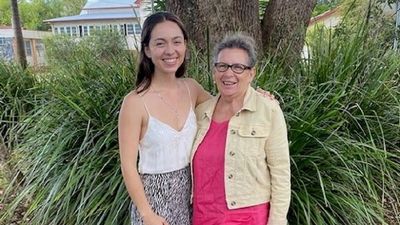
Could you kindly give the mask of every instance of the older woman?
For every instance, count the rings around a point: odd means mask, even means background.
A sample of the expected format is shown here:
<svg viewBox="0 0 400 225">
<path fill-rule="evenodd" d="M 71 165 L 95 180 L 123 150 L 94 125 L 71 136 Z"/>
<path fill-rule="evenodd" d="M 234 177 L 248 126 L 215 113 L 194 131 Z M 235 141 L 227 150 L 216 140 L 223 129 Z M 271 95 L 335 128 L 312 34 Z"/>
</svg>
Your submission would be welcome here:
<svg viewBox="0 0 400 225">
<path fill-rule="evenodd" d="M 219 95 L 199 105 L 196 109 L 196 114 L 198 126 L 198 132 L 193 148 L 192 161 L 193 183 L 193 225 L 234 225 L 285 225 L 287 221 L 286 217 L 290 202 L 290 165 L 286 126 L 283 114 L 277 102 L 264 97 L 250 86 L 256 72 L 255 68 L 256 56 L 253 40 L 249 37 L 239 34 L 235 34 L 226 38 L 216 46 L 214 57 L 214 80 L 220 93 Z"/>
</svg>

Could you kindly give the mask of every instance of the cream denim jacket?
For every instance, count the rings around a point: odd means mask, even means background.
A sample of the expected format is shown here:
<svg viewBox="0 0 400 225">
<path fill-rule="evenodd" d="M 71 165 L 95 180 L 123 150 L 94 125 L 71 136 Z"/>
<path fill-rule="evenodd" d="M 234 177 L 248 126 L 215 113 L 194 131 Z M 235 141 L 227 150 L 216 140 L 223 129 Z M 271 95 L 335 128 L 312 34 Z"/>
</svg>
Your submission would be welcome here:
<svg viewBox="0 0 400 225">
<path fill-rule="evenodd" d="M 270 202 L 270 211 L 268 225 L 286 225 L 287 221 L 286 217 L 290 203 L 291 188 L 290 185 L 290 164 L 286 125 L 283 114 L 277 101 L 266 98 L 257 92 L 250 86 L 246 93 L 244 101 L 243 108 L 234 116 L 229 121 L 227 138 L 225 150 L 225 187 L 227 207 L 230 209 L 235 209 Z M 199 105 L 196 109 L 196 114 L 198 126 L 198 131 L 194 143 L 191 160 L 209 128 L 214 109 L 219 98 L 219 95 Z"/>
</svg>

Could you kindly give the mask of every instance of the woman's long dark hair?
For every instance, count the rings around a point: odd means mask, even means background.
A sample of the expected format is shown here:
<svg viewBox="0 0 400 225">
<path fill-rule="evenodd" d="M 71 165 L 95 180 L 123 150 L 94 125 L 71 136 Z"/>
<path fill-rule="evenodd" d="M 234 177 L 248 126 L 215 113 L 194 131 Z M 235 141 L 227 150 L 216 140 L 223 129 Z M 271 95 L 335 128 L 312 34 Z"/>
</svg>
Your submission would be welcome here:
<svg viewBox="0 0 400 225">
<path fill-rule="evenodd" d="M 147 57 L 145 53 L 145 48 L 149 46 L 149 44 L 151 37 L 151 33 L 155 26 L 161 22 L 170 21 L 175 23 L 179 26 L 182 31 L 184 39 L 187 43 L 188 39 L 188 36 L 183 24 L 179 18 L 175 15 L 169 12 L 158 12 L 149 16 L 144 22 L 141 37 L 141 45 L 139 62 L 139 66 L 136 83 L 137 89 L 137 93 L 140 93 L 148 89 L 151 84 L 154 71 L 154 65 L 150 58 Z M 176 72 L 175 77 L 181 77 L 185 75 L 186 69 L 186 56 L 183 62 Z"/>
</svg>

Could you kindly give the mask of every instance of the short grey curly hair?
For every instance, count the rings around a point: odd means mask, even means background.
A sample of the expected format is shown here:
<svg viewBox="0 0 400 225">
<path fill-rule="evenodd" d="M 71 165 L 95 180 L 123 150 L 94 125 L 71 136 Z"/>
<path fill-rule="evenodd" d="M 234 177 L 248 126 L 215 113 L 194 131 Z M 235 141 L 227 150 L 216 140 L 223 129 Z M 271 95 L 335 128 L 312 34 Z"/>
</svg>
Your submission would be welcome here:
<svg viewBox="0 0 400 225">
<path fill-rule="evenodd" d="M 226 36 L 222 41 L 215 46 L 214 50 L 213 59 L 213 63 L 217 63 L 217 59 L 220 52 L 225 49 L 230 48 L 228 49 L 236 48 L 241 49 L 247 52 L 249 59 L 249 65 L 247 66 L 253 67 L 255 66 L 257 59 L 257 54 L 255 48 L 255 42 L 253 38 L 249 36 L 242 33 L 234 33 L 234 34 Z"/>
</svg>

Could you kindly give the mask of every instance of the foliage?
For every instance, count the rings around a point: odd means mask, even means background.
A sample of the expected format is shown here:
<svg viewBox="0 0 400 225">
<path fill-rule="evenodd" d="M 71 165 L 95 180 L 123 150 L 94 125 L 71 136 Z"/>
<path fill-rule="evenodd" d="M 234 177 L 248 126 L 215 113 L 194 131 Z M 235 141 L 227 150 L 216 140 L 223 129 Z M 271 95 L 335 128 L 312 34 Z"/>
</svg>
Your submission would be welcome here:
<svg viewBox="0 0 400 225">
<path fill-rule="evenodd" d="M 20 66 L 2 61 L 0 61 L 0 145 L 4 144 L 9 148 L 14 146 L 20 136 L 18 130 L 22 125 L 22 121 L 25 117 L 27 112 L 31 110 L 33 106 L 31 101 L 26 97 L 32 96 L 34 92 L 34 88 L 36 84 L 36 80 L 28 70 L 23 70 Z"/>
<path fill-rule="evenodd" d="M 165 0 L 155 0 L 153 1 L 154 7 L 154 11 L 156 12 L 161 11 L 165 11 L 166 9 Z"/>
<path fill-rule="evenodd" d="M 133 86 L 134 81 L 133 76 L 134 71 L 132 54 L 123 48 L 110 50 L 107 55 L 102 45 L 110 46 L 101 38 L 68 43 L 72 51 L 64 58 L 56 58 L 52 61 L 48 72 L 39 77 L 40 82 L 37 86 L 37 103 L 31 113 L 30 117 L 25 121 L 30 127 L 24 131 L 24 140 L 18 149 L 21 154 L 25 156 L 17 165 L 25 165 L 25 182 L 16 202 L 26 199 L 31 199 L 30 206 L 26 216 L 30 218 L 29 224 L 116 224 L 125 219 L 121 215 L 128 209 L 128 198 L 120 175 L 116 125 L 117 115 L 122 98 Z M 13 212 L 17 204 L 8 207 L 9 216 Z M 56 51 L 57 46 L 51 46 L 50 51 Z M 12 192 L 15 187 L 13 183 L 8 191 Z M 113 43 L 119 41 L 111 38 L 109 42 Z M 91 45 L 87 45 L 92 41 L 98 41 Z M 8 221 L 3 216 L 2 221 Z M 55 53 L 49 52 L 49 56 Z M 56 45 L 60 42 L 54 41 Z"/>
<path fill-rule="evenodd" d="M 309 41 L 311 56 L 291 71 L 285 70 L 284 62 L 277 61 L 275 57 L 265 58 L 258 66 L 258 75 L 254 84 L 268 90 L 272 90 L 281 103 L 288 123 L 292 165 L 292 202 L 289 219 L 291 224 L 319 224 L 324 225 L 349 224 L 385 224 L 383 199 L 393 199 L 399 203 L 400 161 L 400 68 L 399 55 L 382 46 L 382 39 L 370 35 L 370 23 L 362 23 L 351 30 L 347 27 L 334 30 L 317 30 Z M 77 42 L 72 39 L 50 40 L 49 55 L 53 58 L 48 73 L 41 75 L 36 86 L 36 104 L 29 117 L 23 121 L 30 126 L 24 130 L 23 139 L 17 150 L 25 156 L 17 165 L 25 165 L 25 181 L 15 203 L 27 198 L 31 200 L 26 217 L 30 219 L 29 224 L 53 225 L 58 224 L 127 224 L 129 217 L 129 199 L 121 178 L 117 141 L 117 114 L 123 96 L 133 88 L 135 68 L 132 55 L 121 48 L 102 47 L 113 45 L 100 38 Z M 209 59 L 200 57 L 192 48 L 188 73 L 210 91 L 215 90 L 211 81 Z M 108 40 L 117 43 L 118 38 Z M 14 208 L 7 209 L 10 215 Z M 2 219 L 6 221 L 6 214 Z"/>
<path fill-rule="evenodd" d="M 100 31 L 93 35 L 80 38 L 59 35 L 45 39 L 46 53 L 48 59 L 47 61 L 52 65 L 58 67 L 62 66 L 68 68 L 71 66 L 76 66 L 81 63 L 85 63 L 85 61 L 79 62 L 83 56 L 93 60 L 101 60 L 97 62 L 93 61 L 93 63 L 99 63 L 106 62 L 121 53 L 121 49 L 127 49 L 126 39 L 117 32 L 104 31 Z M 92 51 L 89 49 L 95 49 Z"/>
<path fill-rule="evenodd" d="M 343 29 L 331 30 L 322 29 L 316 31 L 314 39 L 309 41 L 312 58 L 306 59 L 299 67 L 293 80 L 288 80 L 285 71 L 279 69 L 276 63 L 266 63 L 261 69 L 261 73 L 272 74 L 268 77 L 259 77 L 258 85 L 270 90 L 277 90 L 277 95 L 284 96 L 283 105 L 289 124 L 289 137 L 291 141 L 293 199 L 290 224 L 385 224 L 384 217 L 388 210 L 398 210 L 399 205 L 386 210 L 383 203 L 389 198 L 398 203 L 400 193 L 397 187 L 400 180 L 400 136 L 400 91 L 399 87 L 400 77 L 400 64 L 399 55 L 382 46 L 382 39 L 375 36 L 369 36 L 370 27 L 361 22 L 352 32 L 343 32 Z"/>
<path fill-rule="evenodd" d="M 7 25 L 11 24 L 11 1 L 9 0 L 0 0 L 0 24 L 5 24 L 3 25 L 9 24 Z"/>
<path fill-rule="evenodd" d="M 321 14 L 325 12 L 330 10 L 330 9 L 334 8 L 340 4 L 342 0 L 333 0 L 329 1 L 318 1 L 313 11 L 312 16 L 316 16 Z"/>
<path fill-rule="evenodd" d="M 44 23 L 43 20 L 64 16 L 69 16 L 78 14 L 86 1 L 84 0 L 23 0 L 18 2 L 19 6 L 20 16 L 22 21 L 22 25 L 24 28 L 36 30 L 47 30 L 50 28 L 49 24 Z M 9 0 L 0 0 L 0 24 L 5 25 L 11 25 L 11 13 Z"/>
</svg>

